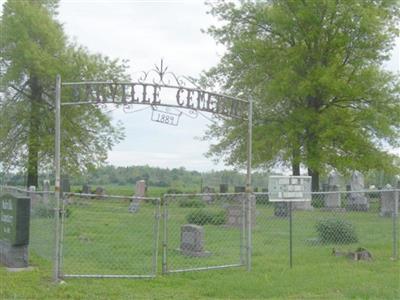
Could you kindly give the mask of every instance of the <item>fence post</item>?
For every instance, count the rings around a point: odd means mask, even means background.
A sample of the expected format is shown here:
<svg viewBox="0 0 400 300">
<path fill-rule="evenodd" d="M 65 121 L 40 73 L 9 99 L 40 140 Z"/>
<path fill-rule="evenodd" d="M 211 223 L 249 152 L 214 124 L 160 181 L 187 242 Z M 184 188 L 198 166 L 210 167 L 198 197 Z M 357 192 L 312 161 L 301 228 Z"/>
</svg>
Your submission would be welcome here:
<svg viewBox="0 0 400 300">
<path fill-rule="evenodd" d="M 163 242 L 162 249 L 163 247 L 162 264 L 162 273 L 165 274 L 167 273 L 167 245 L 168 241 L 167 234 L 168 210 L 167 207 L 168 203 L 167 196 L 166 198 L 164 194 L 162 203 L 163 205 Z"/>
<path fill-rule="evenodd" d="M 392 213 L 393 227 L 392 231 L 393 235 L 393 251 L 392 258 L 393 260 L 397 260 L 398 258 L 398 245 L 397 234 L 398 214 L 399 194 L 399 189 L 396 189 L 394 192 L 394 209 Z"/>
<path fill-rule="evenodd" d="M 53 275 L 53 279 L 56 283 L 59 279 L 60 255 L 60 189 L 60 172 L 61 140 L 61 76 L 57 74 L 56 83 L 55 112 L 55 177 L 55 204 L 54 213 L 55 221 L 54 236 L 55 234 L 54 243 L 54 258 Z"/>
</svg>

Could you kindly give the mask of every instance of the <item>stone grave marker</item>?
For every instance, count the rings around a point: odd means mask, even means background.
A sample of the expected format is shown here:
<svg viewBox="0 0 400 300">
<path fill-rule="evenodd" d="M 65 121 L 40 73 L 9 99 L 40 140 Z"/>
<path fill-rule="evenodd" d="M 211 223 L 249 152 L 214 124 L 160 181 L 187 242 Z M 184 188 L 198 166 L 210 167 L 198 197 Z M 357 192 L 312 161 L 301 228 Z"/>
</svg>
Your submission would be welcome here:
<svg viewBox="0 0 400 300">
<path fill-rule="evenodd" d="M 341 207 L 341 197 L 339 192 L 337 193 L 329 193 L 325 195 L 325 210 L 339 210 Z M 328 181 L 328 192 L 332 192 L 339 191 L 340 189 L 340 175 L 336 172 L 332 172 L 329 174 Z"/>
<path fill-rule="evenodd" d="M 10 194 L 7 194 L 0 196 L 0 263 L 11 268 L 24 268 L 28 267 L 28 252 L 29 236 L 30 214 L 30 207 L 31 203 L 29 197 L 16 197 Z"/>
<path fill-rule="evenodd" d="M 202 195 L 202 200 L 208 204 L 210 204 L 213 200 L 213 195 L 211 195 L 212 191 L 212 189 L 210 187 L 206 186 L 203 189 L 203 194 L 205 195 Z"/>
<path fill-rule="evenodd" d="M 246 187 L 244 186 L 235 186 L 234 188 L 234 192 L 237 193 L 242 193 L 246 192 Z"/>
<path fill-rule="evenodd" d="M 104 188 L 99 186 L 99 187 L 96 188 L 95 192 L 97 197 L 99 197 L 99 198 L 104 196 L 105 195 L 105 191 Z"/>
<path fill-rule="evenodd" d="M 394 213 L 395 195 L 395 191 L 382 191 L 381 193 L 380 191 L 380 216 L 385 217 L 392 217 L 393 211 Z M 392 189 L 392 186 L 388 183 L 385 187 L 386 190 L 388 190 Z"/>
<path fill-rule="evenodd" d="M 135 192 L 135 196 L 138 197 L 145 197 L 146 191 L 146 184 L 145 180 L 140 180 L 136 182 Z"/>
<path fill-rule="evenodd" d="M 61 193 L 67 193 L 71 192 L 71 188 L 70 181 L 68 177 L 65 177 L 61 179 Z"/>
<path fill-rule="evenodd" d="M 222 193 L 228 193 L 228 184 L 220 184 L 220 187 L 219 192 Z"/>
<path fill-rule="evenodd" d="M 192 256 L 196 257 L 207 256 L 211 254 L 210 252 L 204 250 L 204 229 L 202 226 L 191 224 L 181 225 L 181 239 L 180 250 L 183 255 L 188 256 Z"/>
<path fill-rule="evenodd" d="M 364 178 L 362 174 L 358 171 L 355 171 L 352 173 L 350 185 L 351 190 L 350 194 L 348 198 L 348 202 L 346 208 L 346 210 L 355 211 L 367 211 L 369 208 L 369 203 L 367 197 L 366 197 L 364 192 L 357 192 L 364 190 Z"/>
<path fill-rule="evenodd" d="M 82 187 L 82 193 L 85 194 L 89 194 L 93 193 L 91 191 L 91 186 L 87 184 L 84 184 Z"/>
<path fill-rule="evenodd" d="M 242 205 L 238 204 L 234 204 L 232 205 L 228 205 L 226 208 L 226 225 L 230 227 L 240 227 L 242 224 L 242 217 L 243 219 L 242 213 L 242 209 L 243 211 Z"/>
<path fill-rule="evenodd" d="M 46 180 L 43 181 L 43 202 L 46 204 L 48 204 L 49 200 L 50 185 L 50 181 L 46 179 Z"/>
</svg>

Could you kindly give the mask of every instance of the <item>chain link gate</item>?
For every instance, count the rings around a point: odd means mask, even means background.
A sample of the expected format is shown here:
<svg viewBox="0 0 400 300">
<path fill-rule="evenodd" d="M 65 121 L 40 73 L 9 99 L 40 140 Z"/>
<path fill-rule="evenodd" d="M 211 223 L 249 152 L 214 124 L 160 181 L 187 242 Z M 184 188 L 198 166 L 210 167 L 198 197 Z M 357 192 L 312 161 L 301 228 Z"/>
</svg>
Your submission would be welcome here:
<svg viewBox="0 0 400 300">
<path fill-rule="evenodd" d="M 248 195 L 244 193 L 230 194 L 219 194 L 166 194 L 163 198 L 163 262 L 162 270 L 164 274 L 169 273 L 228 268 L 246 266 L 249 254 L 247 228 L 248 216 L 248 207 L 247 203 Z"/>
<path fill-rule="evenodd" d="M 160 198 L 146 198 L 83 194 L 69 193 L 64 196 L 61 222 L 60 277 L 92 277 L 99 278 L 103 277 L 116 278 L 153 278 L 157 272 L 157 263 L 159 232 Z"/>
</svg>

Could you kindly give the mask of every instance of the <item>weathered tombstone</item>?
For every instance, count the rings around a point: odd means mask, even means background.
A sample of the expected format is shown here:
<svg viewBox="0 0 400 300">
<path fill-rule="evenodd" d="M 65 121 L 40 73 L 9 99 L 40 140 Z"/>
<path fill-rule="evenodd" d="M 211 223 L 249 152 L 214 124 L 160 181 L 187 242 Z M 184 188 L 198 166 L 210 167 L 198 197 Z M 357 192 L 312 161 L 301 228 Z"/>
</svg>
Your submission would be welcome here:
<svg viewBox="0 0 400 300">
<path fill-rule="evenodd" d="M 84 184 L 82 187 L 82 193 L 85 194 L 91 194 L 91 186 L 87 184 Z"/>
<path fill-rule="evenodd" d="M 391 217 L 394 211 L 395 203 L 395 191 L 384 191 L 380 192 L 380 216 L 385 217 Z M 391 190 L 392 186 L 388 183 L 385 187 L 386 190 Z"/>
<path fill-rule="evenodd" d="M 49 201 L 50 184 L 50 181 L 48 180 L 44 180 L 43 183 L 43 201 L 46 205 Z"/>
<path fill-rule="evenodd" d="M 238 204 L 234 204 L 236 205 L 230 205 L 226 207 L 226 225 L 230 227 L 240 227 L 242 224 L 243 215 L 242 213 L 243 209 L 242 205 Z"/>
<path fill-rule="evenodd" d="M 97 197 L 103 197 L 105 195 L 105 191 L 103 187 L 97 187 L 95 192 Z"/>
<path fill-rule="evenodd" d="M 246 187 L 244 186 L 235 186 L 234 188 L 234 192 L 237 193 L 242 193 L 246 192 Z"/>
<path fill-rule="evenodd" d="M 31 200 L 31 204 L 33 208 L 39 201 L 38 196 L 36 193 L 36 187 L 34 186 L 29 186 L 28 191 L 29 191 L 28 194 Z"/>
<path fill-rule="evenodd" d="M 213 196 L 211 195 L 212 191 L 210 187 L 206 186 L 203 188 L 203 192 L 202 199 L 203 201 L 209 204 L 213 201 Z"/>
<path fill-rule="evenodd" d="M 332 172 L 329 174 L 328 181 L 328 191 L 329 193 L 325 195 L 325 210 L 337 210 L 341 208 L 341 200 L 340 193 L 330 193 L 333 192 L 339 191 L 340 187 L 340 175 L 336 172 Z"/>
<path fill-rule="evenodd" d="M 71 188 L 70 181 L 68 177 L 65 177 L 61 179 L 61 193 L 67 193 L 71 192 Z"/>
<path fill-rule="evenodd" d="M 146 191 L 146 184 L 145 180 L 140 180 L 136 182 L 135 192 L 135 196 L 138 197 L 145 197 Z"/>
<path fill-rule="evenodd" d="M 6 194 L 0 197 L 0 263 L 11 268 L 23 268 L 28 267 L 28 252 L 29 236 L 30 214 L 30 197 L 16 197 L 10 194 Z"/>
<path fill-rule="evenodd" d="M 352 189 L 348 198 L 348 202 L 346 208 L 347 210 L 358 211 L 367 211 L 369 208 L 369 204 L 368 200 L 365 196 L 364 192 L 358 192 L 364 190 L 364 178 L 362 174 L 358 171 L 354 171 L 351 177 L 350 188 Z"/>
<path fill-rule="evenodd" d="M 222 193 L 228 193 L 228 184 L 220 184 L 220 187 L 219 192 Z"/>
<path fill-rule="evenodd" d="M 202 226 L 190 224 L 186 224 L 181 226 L 181 239 L 180 250 L 183 255 L 188 256 L 192 256 L 197 257 L 210 255 L 210 252 L 204 251 L 204 229 Z"/>
</svg>

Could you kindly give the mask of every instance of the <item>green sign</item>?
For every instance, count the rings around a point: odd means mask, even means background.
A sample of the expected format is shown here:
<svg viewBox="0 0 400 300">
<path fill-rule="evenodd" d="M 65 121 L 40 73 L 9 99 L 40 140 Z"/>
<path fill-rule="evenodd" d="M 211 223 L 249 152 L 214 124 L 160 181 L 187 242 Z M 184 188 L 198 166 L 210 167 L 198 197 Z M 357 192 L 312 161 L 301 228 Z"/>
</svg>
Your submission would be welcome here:
<svg viewBox="0 0 400 300">
<path fill-rule="evenodd" d="M 0 240 L 8 243 L 14 246 L 27 245 L 29 242 L 29 235 L 30 213 L 30 198 L 26 197 L 16 197 L 10 194 L 6 194 L 1 196 L 0 197 Z"/>
</svg>

